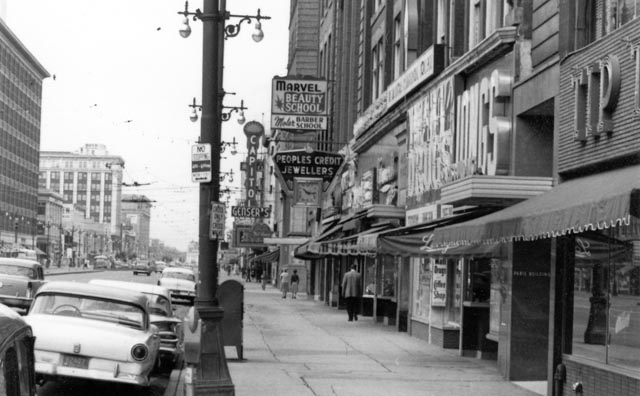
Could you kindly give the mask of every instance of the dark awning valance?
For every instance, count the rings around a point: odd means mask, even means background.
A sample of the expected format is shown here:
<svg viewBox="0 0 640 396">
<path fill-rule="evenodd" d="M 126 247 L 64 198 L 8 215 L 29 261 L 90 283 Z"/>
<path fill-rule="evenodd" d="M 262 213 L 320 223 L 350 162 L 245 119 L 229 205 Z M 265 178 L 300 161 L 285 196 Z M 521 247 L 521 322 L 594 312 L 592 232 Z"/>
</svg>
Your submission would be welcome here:
<svg viewBox="0 0 640 396">
<path fill-rule="evenodd" d="M 272 251 L 268 251 L 252 258 L 250 262 L 255 262 L 268 263 L 276 261 L 279 259 L 280 249 L 277 249 Z"/>
<path fill-rule="evenodd" d="M 316 237 L 301 245 L 295 248 L 294 253 L 294 257 L 299 259 L 306 260 L 313 260 L 321 258 L 325 256 L 325 254 L 320 253 L 318 248 L 316 248 L 318 241 L 324 240 L 329 238 L 333 236 L 339 235 L 343 230 L 343 226 L 341 222 L 340 224 L 334 225 L 328 227 Z"/>
<path fill-rule="evenodd" d="M 517 240 L 531 240 L 558 236 L 590 230 L 603 229 L 631 223 L 631 217 L 638 217 L 640 210 L 640 166 L 629 167 L 601 173 L 561 183 L 548 192 L 492 214 L 466 222 L 437 229 L 434 233 L 433 242 L 435 246 L 453 246 L 480 243 L 496 243 Z"/>
</svg>

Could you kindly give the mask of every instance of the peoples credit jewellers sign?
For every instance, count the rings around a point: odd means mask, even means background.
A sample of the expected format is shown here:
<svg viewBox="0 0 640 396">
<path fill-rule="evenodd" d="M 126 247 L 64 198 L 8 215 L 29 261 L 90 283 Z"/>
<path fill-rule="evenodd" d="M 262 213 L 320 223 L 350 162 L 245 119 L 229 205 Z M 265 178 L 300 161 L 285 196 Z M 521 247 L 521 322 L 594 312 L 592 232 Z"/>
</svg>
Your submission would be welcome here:
<svg viewBox="0 0 640 396">
<path fill-rule="evenodd" d="M 327 81 L 315 79 L 294 79 L 286 77 L 274 77 L 272 82 L 271 128 L 293 131 L 326 130 L 328 114 L 327 107 Z"/>
<path fill-rule="evenodd" d="M 343 156 L 335 153 L 319 151 L 296 150 L 284 151 L 279 152 L 272 157 L 277 167 L 279 172 L 291 190 L 294 178 L 302 177 L 303 178 L 320 178 L 325 182 L 331 183 L 338 169 L 342 164 L 344 160 Z"/>
</svg>

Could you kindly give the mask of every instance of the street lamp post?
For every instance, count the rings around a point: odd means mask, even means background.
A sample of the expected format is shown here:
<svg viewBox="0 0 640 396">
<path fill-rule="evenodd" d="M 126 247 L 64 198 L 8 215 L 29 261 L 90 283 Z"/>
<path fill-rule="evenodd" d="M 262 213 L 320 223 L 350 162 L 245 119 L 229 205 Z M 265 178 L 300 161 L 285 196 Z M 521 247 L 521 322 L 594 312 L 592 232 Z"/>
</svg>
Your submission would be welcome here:
<svg viewBox="0 0 640 396">
<path fill-rule="evenodd" d="M 188 2 L 185 3 L 185 12 L 178 12 L 184 16 L 184 24 L 180 32 L 181 36 L 188 37 L 191 30 L 188 24 L 189 15 L 203 22 L 202 109 L 200 142 L 211 144 L 213 156 L 211 166 L 212 176 L 210 182 L 200 184 L 199 201 L 199 261 L 198 265 L 199 281 L 195 306 L 202 323 L 200 337 L 200 348 L 194 382 L 194 395 L 234 395 L 235 391 L 229 373 L 222 341 L 221 324 L 223 310 L 219 305 L 216 295 L 218 280 L 217 254 L 219 241 L 210 239 L 210 220 L 212 203 L 219 201 L 220 179 L 221 123 L 226 118 L 222 116 L 224 91 L 222 84 L 224 63 L 224 44 L 226 37 L 235 37 L 239 32 L 241 23 L 255 21 L 253 38 L 257 43 L 263 36 L 259 20 L 271 18 L 261 16 L 259 10 L 257 16 L 231 15 L 226 10 L 226 0 L 203 0 L 203 11 L 198 10 L 194 13 L 188 12 Z M 225 26 L 225 21 L 231 17 L 241 18 L 238 23 Z"/>
</svg>

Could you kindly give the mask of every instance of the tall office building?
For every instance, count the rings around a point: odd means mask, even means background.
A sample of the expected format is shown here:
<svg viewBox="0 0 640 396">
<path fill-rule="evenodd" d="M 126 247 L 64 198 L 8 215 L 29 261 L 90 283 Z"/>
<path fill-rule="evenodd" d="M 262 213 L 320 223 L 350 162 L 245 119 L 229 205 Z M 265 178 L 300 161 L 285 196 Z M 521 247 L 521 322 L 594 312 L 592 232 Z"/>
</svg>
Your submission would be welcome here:
<svg viewBox="0 0 640 396">
<path fill-rule="evenodd" d="M 47 71 L 28 50 L 0 18 L 0 196 L 0 246 L 15 243 L 32 246 L 37 229 L 38 165 L 38 154 L 40 150 L 40 134 L 42 91 L 42 80 L 50 75 Z"/>
<path fill-rule="evenodd" d="M 108 226 L 111 235 L 119 235 L 119 231 L 122 188 L 122 176 L 124 165 L 124 161 L 120 156 L 110 155 L 103 144 L 86 144 L 76 152 L 44 151 L 40 154 L 40 170 L 38 184 L 40 188 L 46 188 L 62 195 L 65 203 L 78 204 L 85 208 L 85 217 Z"/>
</svg>

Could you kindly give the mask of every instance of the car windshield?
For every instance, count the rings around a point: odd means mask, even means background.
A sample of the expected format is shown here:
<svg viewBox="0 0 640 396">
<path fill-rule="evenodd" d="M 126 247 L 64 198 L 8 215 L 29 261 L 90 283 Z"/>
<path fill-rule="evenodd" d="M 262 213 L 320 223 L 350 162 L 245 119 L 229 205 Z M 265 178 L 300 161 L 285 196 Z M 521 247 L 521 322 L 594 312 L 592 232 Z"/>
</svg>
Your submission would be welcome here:
<svg viewBox="0 0 640 396">
<path fill-rule="evenodd" d="M 169 300 L 165 296 L 145 293 L 150 301 L 149 309 L 151 314 L 163 316 L 172 316 L 172 312 Z"/>
<path fill-rule="evenodd" d="M 8 264 L 0 264 L 0 274 L 3 274 L 27 277 L 31 279 L 36 279 L 36 274 L 34 269 L 32 268 L 14 265 Z"/>
<path fill-rule="evenodd" d="M 195 282 L 195 277 L 194 275 L 189 273 L 175 272 L 167 272 L 163 274 L 164 279 L 165 278 L 171 278 L 176 279 L 187 280 Z"/>
<path fill-rule="evenodd" d="M 122 301 L 103 299 L 92 296 L 81 296 L 51 293 L 46 293 L 37 296 L 33 304 L 30 314 L 64 315 L 69 316 L 80 317 L 86 319 L 113 323 L 138 329 L 144 329 L 146 324 L 146 320 L 145 312 L 140 306 Z"/>
</svg>

